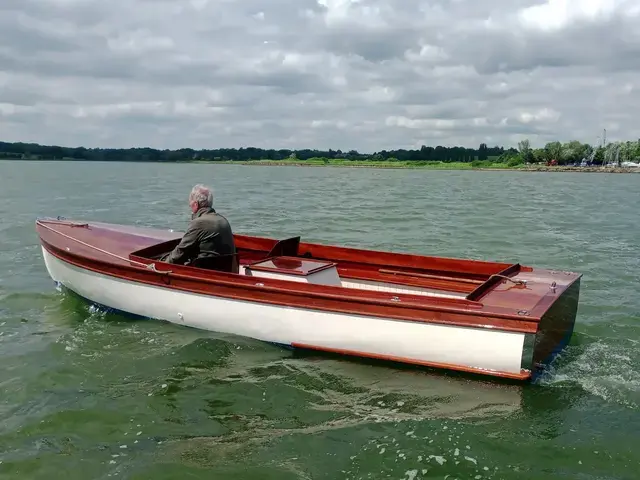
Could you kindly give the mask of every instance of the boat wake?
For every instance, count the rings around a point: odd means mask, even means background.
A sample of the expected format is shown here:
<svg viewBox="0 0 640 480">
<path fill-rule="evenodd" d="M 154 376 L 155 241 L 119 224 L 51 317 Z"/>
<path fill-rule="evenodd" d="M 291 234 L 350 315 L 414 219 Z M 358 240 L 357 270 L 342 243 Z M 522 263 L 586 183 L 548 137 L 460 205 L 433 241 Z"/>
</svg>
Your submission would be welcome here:
<svg viewBox="0 0 640 480">
<path fill-rule="evenodd" d="M 624 339 L 617 338 L 615 345 L 604 340 L 600 340 L 584 345 L 569 347 L 560 360 L 555 370 L 550 370 L 549 374 L 540 384 L 550 387 L 580 386 L 583 390 L 608 402 L 616 403 L 623 406 L 636 409 L 640 407 L 640 341 L 628 338 Z"/>
<path fill-rule="evenodd" d="M 367 431 L 370 438 L 363 446 L 355 449 L 350 462 L 352 470 L 361 461 L 369 462 L 371 456 L 378 461 L 404 461 L 423 470 L 447 468 L 442 466 L 447 461 L 458 469 L 467 469 L 477 478 L 493 478 L 487 475 L 489 467 L 479 464 L 478 452 L 472 449 L 473 442 L 464 431 L 469 420 L 486 422 L 492 419 L 508 417 L 520 411 L 523 391 L 520 385 L 501 385 L 420 372 L 373 366 L 344 360 L 304 359 L 285 357 L 264 361 L 277 351 L 244 345 L 239 352 L 232 344 L 227 363 L 220 362 L 216 370 L 189 368 L 190 378 L 180 380 L 189 384 L 216 384 L 219 391 L 242 389 L 262 396 L 261 414 L 235 408 L 232 414 L 224 403 L 216 402 L 209 411 L 210 418 L 224 425 L 233 424 L 233 430 L 222 435 L 163 438 L 164 456 L 197 459 L 199 464 L 217 465 L 234 462 L 252 452 L 268 451 L 278 444 L 286 445 L 295 438 L 322 439 L 356 436 L 360 442 L 358 431 Z M 274 468 L 289 471 L 297 470 L 297 458 L 274 461 Z M 283 418 L 284 411 L 296 410 L 294 418 Z"/>
</svg>

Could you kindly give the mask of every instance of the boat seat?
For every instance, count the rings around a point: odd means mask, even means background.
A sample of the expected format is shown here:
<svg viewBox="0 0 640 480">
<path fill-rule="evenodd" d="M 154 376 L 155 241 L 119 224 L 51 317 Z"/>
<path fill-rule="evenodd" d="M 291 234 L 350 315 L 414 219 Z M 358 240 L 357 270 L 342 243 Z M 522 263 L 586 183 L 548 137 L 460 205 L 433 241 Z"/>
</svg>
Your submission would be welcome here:
<svg viewBox="0 0 640 480">
<path fill-rule="evenodd" d="M 235 254 L 231 254 L 196 258 L 189 266 L 202 269 L 219 271 L 233 273 L 238 273 L 239 269 L 238 253 Z"/>
</svg>

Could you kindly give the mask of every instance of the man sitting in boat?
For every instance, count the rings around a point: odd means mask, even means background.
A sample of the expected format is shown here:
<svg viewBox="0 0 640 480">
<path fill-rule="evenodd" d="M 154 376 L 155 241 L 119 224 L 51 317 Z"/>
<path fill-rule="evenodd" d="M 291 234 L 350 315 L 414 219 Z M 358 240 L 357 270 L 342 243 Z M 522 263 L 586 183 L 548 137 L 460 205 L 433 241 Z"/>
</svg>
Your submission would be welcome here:
<svg viewBox="0 0 640 480">
<path fill-rule="evenodd" d="M 213 207 L 213 196 L 212 189 L 204 185 L 199 184 L 193 187 L 189 196 L 189 205 L 192 212 L 192 219 L 182 239 L 172 252 L 163 257 L 163 261 L 174 264 L 201 266 L 214 262 L 220 257 L 233 259 L 236 251 L 232 230 L 226 218 L 216 212 Z"/>
</svg>

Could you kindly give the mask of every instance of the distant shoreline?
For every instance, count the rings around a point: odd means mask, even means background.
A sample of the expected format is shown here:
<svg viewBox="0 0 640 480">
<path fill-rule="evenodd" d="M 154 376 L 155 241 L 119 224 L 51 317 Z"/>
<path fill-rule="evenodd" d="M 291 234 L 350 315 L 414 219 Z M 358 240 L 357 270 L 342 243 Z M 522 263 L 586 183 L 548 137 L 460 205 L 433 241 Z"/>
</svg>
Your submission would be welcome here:
<svg viewBox="0 0 640 480">
<path fill-rule="evenodd" d="M 19 142 L 8 143 L 0 141 L 0 159 L 19 161 L 40 160 L 154 163 L 259 166 L 333 167 L 342 168 L 447 170 L 551 172 L 608 173 L 640 173 L 640 167 L 634 166 L 640 158 L 640 141 L 621 141 L 593 146 L 575 140 L 563 143 L 556 141 L 550 142 L 539 148 L 533 148 L 528 140 L 518 141 L 518 148 L 497 146 L 490 147 L 484 142 L 477 148 L 458 146 L 427 146 L 411 149 L 383 150 L 371 153 L 361 153 L 355 150 L 285 149 L 263 148 L 255 147 L 200 149 L 187 148 L 173 149 L 160 149 L 148 147 L 113 148 L 91 147 L 69 147 Z M 593 166 L 573 166 L 588 163 Z M 630 166 L 616 166 L 625 163 Z"/>
<path fill-rule="evenodd" d="M 492 163 L 489 167 L 485 161 L 482 165 L 473 166 L 473 162 L 440 162 L 402 161 L 337 161 L 321 162 L 311 161 L 271 160 L 212 160 L 150 161 L 122 160 L 91 160 L 71 158 L 39 158 L 28 159 L 0 158 L 0 160 L 22 162 L 32 161 L 37 162 L 60 161 L 64 162 L 113 163 L 153 163 L 190 165 L 197 164 L 275 167 L 279 166 L 308 167 L 358 168 L 369 169 L 418 170 L 466 171 L 493 171 L 567 173 L 640 173 L 640 167 L 566 166 L 559 165 L 551 166 L 536 164 L 522 164 L 514 166 L 508 166 L 503 163 Z"/>
<path fill-rule="evenodd" d="M 365 162 L 315 163 L 300 161 L 217 161 L 197 160 L 189 163 L 223 165 L 266 166 L 322 167 L 351 168 L 390 169 L 411 170 L 436 170 L 459 171 L 465 170 L 482 171 L 550 172 L 603 173 L 640 173 L 640 168 L 635 167 L 611 167 L 593 166 L 589 167 L 569 166 L 523 165 L 512 167 L 503 166 L 487 167 L 483 166 L 475 167 L 468 163 L 445 163 L 434 165 L 424 165 L 408 162 L 400 162 L 396 165 L 389 162 Z"/>
</svg>

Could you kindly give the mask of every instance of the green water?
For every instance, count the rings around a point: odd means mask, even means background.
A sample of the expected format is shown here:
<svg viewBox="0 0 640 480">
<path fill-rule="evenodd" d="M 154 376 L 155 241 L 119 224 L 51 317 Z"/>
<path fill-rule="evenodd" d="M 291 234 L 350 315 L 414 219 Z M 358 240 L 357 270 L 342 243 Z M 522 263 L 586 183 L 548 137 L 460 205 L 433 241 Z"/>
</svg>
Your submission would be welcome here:
<svg viewBox="0 0 640 480">
<path fill-rule="evenodd" d="M 640 175 L 417 171 L 358 169 L 139 164 L 36 163 L 0 162 L 0 478 L 10 479 L 357 479 L 546 479 L 640 479 L 637 441 L 640 437 L 640 215 Z M 43 266 L 33 223 L 37 216 L 60 216 L 181 229 L 187 224 L 187 193 L 195 182 L 208 182 L 216 187 L 216 207 L 229 218 L 236 232 L 282 237 L 300 234 L 304 240 L 440 255 L 506 261 L 583 272 L 584 278 L 576 332 L 567 350 L 541 385 L 525 387 L 435 372 L 296 353 L 255 341 L 103 313 L 75 298 L 56 291 Z"/>
</svg>

